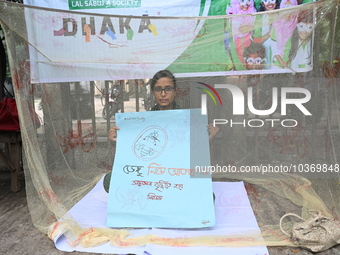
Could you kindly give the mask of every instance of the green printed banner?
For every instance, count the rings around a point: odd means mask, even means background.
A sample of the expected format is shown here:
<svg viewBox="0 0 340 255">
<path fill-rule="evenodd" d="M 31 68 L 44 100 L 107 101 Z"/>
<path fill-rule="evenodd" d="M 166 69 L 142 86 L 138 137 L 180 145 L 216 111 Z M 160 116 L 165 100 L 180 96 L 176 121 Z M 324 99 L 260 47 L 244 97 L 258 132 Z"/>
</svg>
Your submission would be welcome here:
<svg viewBox="0 0 340 255">
<path fill-rule="evenodd" d="M 313 35 L 317 22 L 332 6 L 332 0 L 324 3 L 304 4 L 305 8 L 300 8 L 297 0 L 282 0 L 280 4 L 268 5 L 277 8 L 270 11 L 263 2 L 251 0 L 246 2 L 223 0 L 177 0 L 176 4 L 168 2 L 164 3 L 157 0 L 123 0 L 60 0 L 50 3 L 40 0 L 26 0 L 28 4 L 54 8 L 47 10 L 30 8 L 26 10 L 26 21 L 29 38 L 31 63 L 31 83 L 70 82 L 74 81 L 139 79 L 150 78 L 159 70 L 167 69 L 175 73 L 176 77 L 193 77 L 212 76 L 309 72 L 313 69 Z M 67 10 L 75 10 L 71 13 L 63 13 L 54 9 Z"/>
<path fill-rule="evenodd" d="M 69 0 L 68 2 L 70 11 L 71 10 L 75 10 L 92 9 L 115 8 L 137 8 L 141 7 L 141 0 Z"/>
</svg>

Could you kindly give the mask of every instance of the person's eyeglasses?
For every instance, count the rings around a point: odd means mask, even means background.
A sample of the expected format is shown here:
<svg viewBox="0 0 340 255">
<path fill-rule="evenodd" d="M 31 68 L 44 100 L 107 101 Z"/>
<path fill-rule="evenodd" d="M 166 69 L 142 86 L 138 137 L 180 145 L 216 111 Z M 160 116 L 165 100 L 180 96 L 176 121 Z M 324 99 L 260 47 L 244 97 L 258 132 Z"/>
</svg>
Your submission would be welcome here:
<svg viewBox="0 0 340 255">
<path fill-rule="evenodd" d="M 174 92 L 175 88 L 173 87 L 167 87 L 163 89 L 160 87 L 155 87 L 153 91 L 157 94 L 161 94 L 163 90 L 166 94 L 170 94 Z"/>
<path fill-rule="evenodd" d="M 297 24 L 297 27 L 300 32 L 307 31 L 308 33 L 312 32 L 312 31 L 314 27 L 314 25 L 312 24 L 308 24 L 300 22 L 300 23 Z"/>
<path fill-rule="evenodd" d="M 263 59 L 259 57 L 255 58 L 251 57 L 247 58 L 245 58 L 245 59 L 248 65 L 249 64 L 260 64 L 265 61 L 267 60 L 265 58 Z"/>
<path fill-rule="evenodd" d="M 262 0 L 262 3 L 267 4 L 272 3 L 270 4 L 275 4 L 276 2 L 276 0 Z"/>
</svg>

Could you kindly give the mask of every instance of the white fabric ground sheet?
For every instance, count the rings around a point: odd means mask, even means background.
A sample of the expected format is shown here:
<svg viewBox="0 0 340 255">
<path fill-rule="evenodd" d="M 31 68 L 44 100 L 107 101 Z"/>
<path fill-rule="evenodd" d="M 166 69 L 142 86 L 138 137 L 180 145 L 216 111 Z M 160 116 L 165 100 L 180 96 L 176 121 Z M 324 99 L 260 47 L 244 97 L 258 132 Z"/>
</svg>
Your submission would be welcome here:
<svg viewBox="0 0 340 255">
<path fill-rule="evenodd" d="M 202 229 L 188 229 L 183 230 L 177 229 L 137 229 L 131 230 L 131 236 L 137 236 L 149 234 L 154 234 L 163 237 L 186 237 L 202 235 L 240 235 L 241 233 L 251 231 L 257 233 L 261 233 L 247 195 L 243 182 L 213 182 L 213 189 L 216 197 L 215 202 L 216 226 Z M 268 251 L 265 246 L 255 247 L 240 247 L 236 248 L 222 247 L 208 247 L 204 246 L 190 247 L 173 247 L 149 244 L 143 247 L 123 248 L 113 247 L 108 243 L 95 247 L 85 248 L 80 245 L 76 247 L 71 247 L 66 241 L 65 237 L 62 234 L 54 239 L 55 245 L 58 250 L 70 252 L 76 251 L 96 253 L 115 254 L 123 254 L 132 253 L 138 255 L 174 255 L 188 255 L 192 254 L 197 255 L 204 255 L 208 254 L 219 255 L 231 254 L 236 255 L 269 255 Z M 106 227 L 107 203 L 108 195 L 103 188 L 103 177 L 92 190 L 69 211 L 76 221 L 84 227 Z"/>
</svg>

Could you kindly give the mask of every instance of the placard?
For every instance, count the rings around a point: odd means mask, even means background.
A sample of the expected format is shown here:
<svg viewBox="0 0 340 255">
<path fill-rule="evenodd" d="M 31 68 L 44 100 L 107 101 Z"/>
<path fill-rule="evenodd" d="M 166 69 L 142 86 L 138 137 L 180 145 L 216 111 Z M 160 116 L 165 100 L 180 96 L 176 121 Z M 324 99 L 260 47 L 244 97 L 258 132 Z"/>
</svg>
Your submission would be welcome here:
<svg viewBox="0 0 340 255">
<path fill-rule="evenodd" d="M 206 115 L 201 115 L 200 109 L 188 109 L 186 110 L 176 110 L 124 113 L 115 114 L 118 128 L 116 152 L 111 180 L 109 193 L 107 225 L 111 227 L 151 227 L 174 228 L 197 228 L 213 226 L 215 222 L 215 218 L 213 202 L 212 181 L 210 175 L 205 178 L 192 178 L 194 171 L 190 167 L 196 163 L 210 165 L 210 157 Z M 194 141 L 195 147 L 193 151 L 191 147 Z"/>
</svg>

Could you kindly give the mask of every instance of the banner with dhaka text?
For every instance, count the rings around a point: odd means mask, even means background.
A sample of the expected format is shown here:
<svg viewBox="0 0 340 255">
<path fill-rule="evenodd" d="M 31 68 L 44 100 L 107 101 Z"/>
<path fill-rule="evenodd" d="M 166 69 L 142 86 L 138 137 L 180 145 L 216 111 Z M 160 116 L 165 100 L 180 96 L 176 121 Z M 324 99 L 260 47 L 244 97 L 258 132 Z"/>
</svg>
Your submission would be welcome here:
<svg viewBox="0 0 340 255">
<path fill-rule="evenodd" d="M 65 82 L 98 80 L 142 79 L 152 77 L 158 70 L 169 69 L 179 77 L 211 76 L 268 73 L 307 72 L 313 69 L 313 32 L 318 20 L 332 7 L 332 1 L 327 0 L 318 2 L 295 0 L 251 0 L 247 1 L 229 0 L 209 0 L 205 1 L 189 0 L 179 0 L 167 2 L 152 0 L 58 0 L 54 1 L 26 0 L 25 14 L 30 47 L 31 83 Z"/>
</svg>

